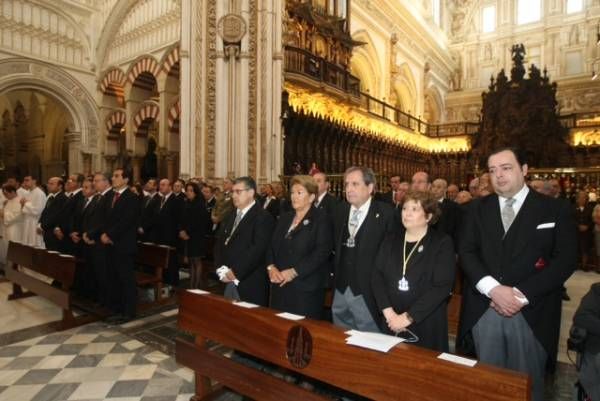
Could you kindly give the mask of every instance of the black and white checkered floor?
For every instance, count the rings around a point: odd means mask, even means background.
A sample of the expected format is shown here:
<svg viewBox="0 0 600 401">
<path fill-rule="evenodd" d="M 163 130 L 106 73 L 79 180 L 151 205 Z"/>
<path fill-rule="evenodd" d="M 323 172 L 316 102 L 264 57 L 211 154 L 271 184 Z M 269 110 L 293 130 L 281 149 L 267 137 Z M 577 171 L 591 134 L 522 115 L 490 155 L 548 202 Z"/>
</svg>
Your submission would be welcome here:
<svg viewBox="0 0 600 401">
<path fill-rule="evenodd" d="M 193 394 L 193 373 L 188 369 L 177 365 L 173 357 L 157 350 L 103 323 L 93 323 L 81 327 L 20 342 L 0 348 L 0 401 L 41 401 L 82 400 L 143 401 L 188 401 Z"/>
</svg>

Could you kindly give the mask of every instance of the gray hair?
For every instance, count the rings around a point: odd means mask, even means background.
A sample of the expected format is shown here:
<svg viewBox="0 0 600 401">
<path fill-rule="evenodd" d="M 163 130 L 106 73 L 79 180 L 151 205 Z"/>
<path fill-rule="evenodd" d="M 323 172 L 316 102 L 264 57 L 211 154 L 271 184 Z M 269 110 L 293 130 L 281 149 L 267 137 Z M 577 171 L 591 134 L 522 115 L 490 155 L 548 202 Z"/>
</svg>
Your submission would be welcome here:
<svg viewBox="0 0 600 401">
<path fill-rule="evenodd" d="M 375 174 L 371 168 L 360 166 L 350 166 L 344 173 L 344 180 L 346 179 L 347 175 L 354 172 L 359 171 L 362 173 L 363 180 L 366 186 L 367 185 L 373 184 L 375 187 L 376 185 L 376 179 Z"/>
</svg>

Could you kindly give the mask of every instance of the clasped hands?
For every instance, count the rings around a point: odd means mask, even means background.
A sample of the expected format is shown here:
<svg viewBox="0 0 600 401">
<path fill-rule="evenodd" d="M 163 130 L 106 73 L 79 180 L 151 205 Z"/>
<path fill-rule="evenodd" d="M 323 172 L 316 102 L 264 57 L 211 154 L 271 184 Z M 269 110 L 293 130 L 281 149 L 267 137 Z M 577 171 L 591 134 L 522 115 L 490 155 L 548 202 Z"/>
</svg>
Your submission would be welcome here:
<svg viewBox="0 0 600 401">
<path fill-rule="evenodd" d="M 295 279 L 298 275 L 294 268 L 290 268 L 283 270 L 279 270 L 275 265 L 271 265 L 267 268 L 269 277 L 271 283 L 277 284 L 281 287 Z"/>
<path fill-rule="evenodd" d="M 517 298 L 527 299 L 522 292 L 515 288 L 503 285 L 499 285 L 490 290 L 489 295 L 491 299 L 490 305 L 499 315 L 506 317 L 511 317 L 518 313 L 526 303 Z"/>
<path fill-rule="evenodd" d="M 390 330 L 395 333 L 405 331 L 407 327 L 412 324 L 411 320 L 408 318 L 408 314 L 405 312 L 401 314 L 397 314 L 391 306 L 383 310 L 383 314 L 386 320 L 386 322 Z"/>
</svg>

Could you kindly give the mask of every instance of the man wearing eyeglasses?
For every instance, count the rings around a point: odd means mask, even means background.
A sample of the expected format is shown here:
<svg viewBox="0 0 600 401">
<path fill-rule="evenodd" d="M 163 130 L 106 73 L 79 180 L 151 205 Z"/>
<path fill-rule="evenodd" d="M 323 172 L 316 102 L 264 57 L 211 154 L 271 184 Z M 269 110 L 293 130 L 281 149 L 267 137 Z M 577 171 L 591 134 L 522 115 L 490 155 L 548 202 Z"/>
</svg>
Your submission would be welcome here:
<svg viewBox="0 0 600 401">
<path fill-rule="evenodd" d="M 220 225 L 215 243 L 215 266 L 220 273 L 220 280 L 226 283 L 225 296 L 265 306 L 268 304 L 268 277 L 266 271 L 265 254 L 271 238 L 275 222 L 271 214 L 267 211 L 255 200 L 256 194 L 256 182 L 250 177 L 240 177 L 234 180 L 231 192 L 234 209 L 227 214 Z"/>
</svg>

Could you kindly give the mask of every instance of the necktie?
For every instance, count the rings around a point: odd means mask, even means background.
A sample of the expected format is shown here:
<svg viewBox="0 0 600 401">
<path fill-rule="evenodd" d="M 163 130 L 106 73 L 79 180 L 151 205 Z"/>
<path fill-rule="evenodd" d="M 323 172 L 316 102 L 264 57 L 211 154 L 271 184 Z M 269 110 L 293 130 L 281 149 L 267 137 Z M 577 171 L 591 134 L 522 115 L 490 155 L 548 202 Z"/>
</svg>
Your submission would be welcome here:
<svg viewBox="0 0 600 401">
<path fill-rule="evenodd" d="M 162 209 L 166 201 L 166 197 L 165 196 L 161 196 L 160 210 L 161 209 Z"/>
<path fill-rule="evenodd" d="M 242 218 L 242 214 L 243 215 L 241 210 L 238 210 L 232 228 L 230 236 L 233 233 L 239 224 Z"/>
<path fill-rule="evenodd" d="M 515 213 L 513 208 L 513 204 L 517 201 L 513 198 L 508 198 L 505 202 L 505 204 L 501 212 L 501 216 L 504 229 L 506 234 L 509 229 L 515 217 Z"/>
<path fill-rule="evenodd" d="M 356 233 L 358 227 L 360 214 L 362 212 L 358 209 L 355 209 L 353 212 L 348 224 L 349 226 L 349 230 L 351 238 L 352 237 L 354 237 Z"/>
<path fill-rule="evenodd" d="M 112 206 L 113 208 L 115 204 L 119 198 L 121 194 L 119 192 L 115 192 L 113 198 L 112 202 Z"/>
</svg>

